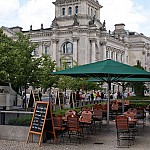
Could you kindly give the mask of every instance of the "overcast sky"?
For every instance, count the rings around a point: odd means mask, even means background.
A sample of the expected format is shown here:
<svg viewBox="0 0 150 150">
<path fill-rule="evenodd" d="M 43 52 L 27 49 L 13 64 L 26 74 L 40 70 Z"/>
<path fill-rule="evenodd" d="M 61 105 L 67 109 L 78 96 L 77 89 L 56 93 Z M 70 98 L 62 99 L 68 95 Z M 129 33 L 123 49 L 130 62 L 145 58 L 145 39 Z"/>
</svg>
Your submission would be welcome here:
<svg viewBox="0 0 150 150">
<path fill-rule="evenodd" d="M 55 1 L 56 0 L 0 0 L 0 27 L 2 26 L 11 27 L 15 26 L 19 26 L 23 27 L 23 30 L 29 30 L 31 24 L 34 30 L 40 28 L 42 22 L 44 26 L 44 28 L 46 28 L 50 27 L 51 23 L 51 22 L 54 18 L 55 14 L 55 8 L 53 4 L 51 3 Z M 145 34 L 145 35 L 150 37 L 150 0 L 99 0 L 99 2 L 103 7 L 101 10 L 101 22 L 106 21 L 106 24 L 107 30 L 114 30 L 114 25 L 117 23 L 123 23 L 126 25 L 125 28 L 127 30 L 134 31 Z"/>
</svg>

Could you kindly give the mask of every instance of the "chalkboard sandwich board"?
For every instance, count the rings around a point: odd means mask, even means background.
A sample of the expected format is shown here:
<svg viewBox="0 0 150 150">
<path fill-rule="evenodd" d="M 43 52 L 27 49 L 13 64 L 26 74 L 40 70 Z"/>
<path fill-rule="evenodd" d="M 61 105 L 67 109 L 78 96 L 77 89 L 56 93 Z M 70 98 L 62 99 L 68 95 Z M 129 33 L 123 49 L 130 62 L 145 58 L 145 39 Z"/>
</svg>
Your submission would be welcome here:
<svg viewBox="0 0 150 150">
<path fill-rule="evenodd" d="M 41 144 L 42 136 L 43 132 L 46 119 L 47 114 L 48 112 L 49 102 L 45 102 L 37 101 L 36 106 L 34 109 L 34 112 L 30 126 L 27 139 L 26 143 L 28 143 L 29 138 L 31 133 L 34 134 L 38 134 L 39 136 L 40 134 L 39 145 Z"/>
</svg>

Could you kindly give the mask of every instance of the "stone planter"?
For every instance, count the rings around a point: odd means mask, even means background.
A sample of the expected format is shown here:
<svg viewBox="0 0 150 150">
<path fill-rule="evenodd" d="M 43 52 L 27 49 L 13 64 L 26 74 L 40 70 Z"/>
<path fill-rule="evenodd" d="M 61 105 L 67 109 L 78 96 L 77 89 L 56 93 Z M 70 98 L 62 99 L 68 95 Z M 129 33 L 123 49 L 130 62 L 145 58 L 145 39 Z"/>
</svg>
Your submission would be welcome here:
<svg viewBox="0 0 150 150">
<path fill-rule="evenodd" d="M 26 141 L 28 133 L 29 127 L 23 126 L 19 126 L 5 125 L 0 125 L 0 139 L 9 140 L 22 141 Z"/>
<path fill-rule="evenodd" d="M 28 135 L 29 129 L 29 127 L 25 126 L 20 126 L 4 125 L 0 125 L 0 140 L 11 140 L 23 142 L 27 142 L 26 141 Z M 30 141 L 35 142 L 39 142 L 39 135 L 31 134 L 30 135 L 29 143 Z M 43 137 L 44 141 L 46 137 L 45 136 L 44 138 L 45 134 L 42 135 L 44 135 Z"/>
</svg>

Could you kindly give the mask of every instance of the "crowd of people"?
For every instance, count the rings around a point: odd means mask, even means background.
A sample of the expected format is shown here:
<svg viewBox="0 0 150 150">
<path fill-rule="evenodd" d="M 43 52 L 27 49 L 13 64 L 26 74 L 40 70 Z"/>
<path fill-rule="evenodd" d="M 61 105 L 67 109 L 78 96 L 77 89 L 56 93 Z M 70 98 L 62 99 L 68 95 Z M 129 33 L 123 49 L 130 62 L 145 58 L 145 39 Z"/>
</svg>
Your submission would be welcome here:
<svg viewBox="0 0 150 150">
<path fill-rule="evenodd" d="M 83 105 L 82 103 L 84 102 L 86 104 L 90 102 L 91 103 L 96 103 L 101 102 L 106 99 L 108 98 L 108 94 L 103 92 L 104 91 L 99 91 L 83 92 L 77 91 L 76 94 L 76 99 L 73 101 L 75 102 L 77 107 Z M 111 100 L 112 99 L 115 99 L 113 100 L 122 99 L 124 97 L 132 96 L 135 94 L 132 92 L 127 92 L 129 93 L 126 92 L 122 93 L 119 91 L 117 92 L 111 93 L 111 91 L 109 96 Z"/>
</svg>

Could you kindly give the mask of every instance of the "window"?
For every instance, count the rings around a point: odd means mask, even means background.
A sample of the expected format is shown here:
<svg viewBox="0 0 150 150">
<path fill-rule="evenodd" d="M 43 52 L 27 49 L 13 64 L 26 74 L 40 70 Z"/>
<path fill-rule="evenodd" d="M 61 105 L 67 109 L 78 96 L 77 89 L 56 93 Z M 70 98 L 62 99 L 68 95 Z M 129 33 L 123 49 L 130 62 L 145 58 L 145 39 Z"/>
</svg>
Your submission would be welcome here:
<svg viewBox="0 0 150 150">
<path fill-rule="evenodd" d="M 113 54 L 115 53 L 111 52 L 111 59 L 113 59 Z"/>
<path fill-rule="evenodd" d="M 88 15 L 90 15 L 90 8 L 88 6 Z"/>
<path fill-rule="evenodd" d="M 123 55 L 121 53 L 121 62 L 123 62 Z"/>
<path fill-rule="evenodd" d="M 97 16 L 97 11 L 95 9 L 95 16 Z"/>
<path fill-rule="evenodd" d="M 62 15 L 65 15 L 65 8 L 62 8 Z"/>
<path fill-rule="evenodd" d="M 93 16 L 93 10 L 91 8 L 91 16 Z"/>
<path fill-rule="evenodd" d="M 72 54 L 73 52 L 73 44 L 69 42 L 67 42 L 63 44 L 62 49 L 62 53 L 65 54 Z"/>
<path fill-rule="evenodd" d="M 39 56 L 38 51 L 38 47 L 36 47 L 33 51 L 33 56 Z"/>
<path fill-rule="evenodd" d="M 45 54 L 49 54 L 49 47 L 47 46 L 45 46 Z"/>
<path fill-rule="evenodd" d="M 72 13 L 72 7 L 69 7 L 68 12 L 69 15 L 73 14 Z"/>
<path fill-rule="evenodd" d="M 118 54 L 116 52 L 116 61 L 118 61 Z"/>
<path fill-rule="evenodd" d="M 71 68 L 73 66 L 73 62 L 72 59 L 66 58 L 64 59 L 62 59 L 60 63 L 62 68 L 64 69 Z"/>
<path fill-rule="evenodd" d="M 109 53 L 110 52 L 106 51 L 106 58 L 109 58 Z"/>
<path fill-rule="evenodd" d="M 76 6 L 75 9 L 75 14 L 78 14 L 78 6 Z"/>
</svg>

